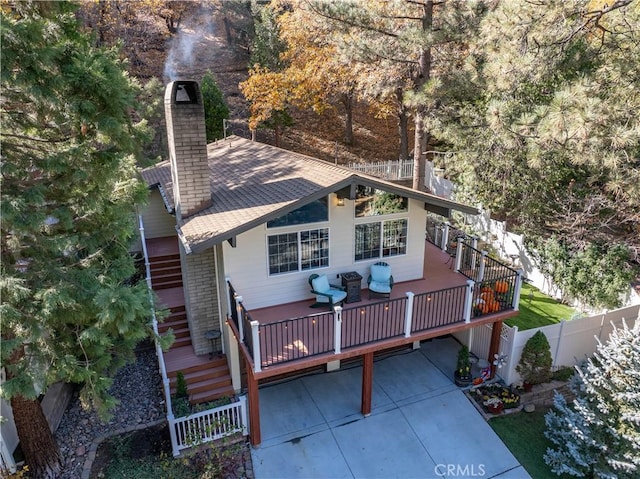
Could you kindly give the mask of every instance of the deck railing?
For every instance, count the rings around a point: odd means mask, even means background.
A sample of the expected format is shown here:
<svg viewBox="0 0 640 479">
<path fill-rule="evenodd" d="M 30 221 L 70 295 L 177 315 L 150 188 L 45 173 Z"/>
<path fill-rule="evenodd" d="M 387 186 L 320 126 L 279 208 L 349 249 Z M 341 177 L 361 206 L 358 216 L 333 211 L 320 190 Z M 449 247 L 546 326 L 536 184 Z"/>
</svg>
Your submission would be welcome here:
<svg viewBox="0 0 640 479">
<path fill-rule="evenodd" d="M 406 311 L 407 297 L 398 299 L 384 301 L 363 306 L 347 308 L 342 309 L 342 334 L 341 349 L 345 350 L 354 347 L 364 345 L 385 339 L 402 336 L 404 332 L 404 326 L 406 318 Z"/>
<path fill-rule="evenodd" d="M 418 294 L 415 295 L 413 308 L 414 318 L 411 331 L 415 333 L 425 331 L 434 328 L 454 324 L 458 322 L 465 322 L 465 302 L 468 296 L 468 286 L 464 285 L 458 287 Z"/>
<path fill-rule="evenodd" d="M 247 434 L 247 411 L 246 396 L 240 396 L 239 401 L 182 417 L 175 418 L 170 421 L 170 428 L 175 436 L 175 449 L 179 451 L 238 433 Z M 174 456 L 177 455 L 174 450 Z"/>
</svg>

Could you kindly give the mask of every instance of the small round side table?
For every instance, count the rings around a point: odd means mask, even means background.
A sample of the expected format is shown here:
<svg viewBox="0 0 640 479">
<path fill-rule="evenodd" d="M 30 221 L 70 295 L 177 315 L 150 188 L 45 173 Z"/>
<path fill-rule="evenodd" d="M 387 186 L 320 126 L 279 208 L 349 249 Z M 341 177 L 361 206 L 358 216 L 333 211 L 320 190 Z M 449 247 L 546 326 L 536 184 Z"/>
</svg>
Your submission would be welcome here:
<svg viewBox="0 0 640 479">
<path fill-rule="evenodd" d="M 221 332 L 216 330 L 209 330 L 205 332 L 204 336 L 210 343 L 211 349 L 209 355 L 209 359 L 213 358 L 214 353 L 217 354 L 220 350 L 218 347 L 218 343 L 221 337 Z"/>
</svg>

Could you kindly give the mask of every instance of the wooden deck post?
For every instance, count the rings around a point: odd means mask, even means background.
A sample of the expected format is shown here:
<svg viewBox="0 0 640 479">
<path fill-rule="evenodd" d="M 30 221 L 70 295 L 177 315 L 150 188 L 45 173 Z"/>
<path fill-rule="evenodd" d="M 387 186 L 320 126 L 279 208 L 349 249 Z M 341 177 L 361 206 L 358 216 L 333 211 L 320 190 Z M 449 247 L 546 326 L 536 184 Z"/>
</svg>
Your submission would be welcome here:
<svg viewBox="0 0 640 479">
<path fill-rule="evenodd" d="M 487 359 L 489 362 L 491 368 L 491 372 L 490 377 L 494 378 L 496 370 L 496 365 L 493 364 L 495 358 L 495 354 L 498 354 L 500 345 L 501 334 L 502 328 L 502 320 L 498 320 L 492 324 L 492 329 L 491 338 L 488 357 Z"/>
<path fill-rule="evenodd" d="M 362 387 L 362 392 L 361 413 L 365 416 L 370 416 L 372 404 L 372 396 L 374 353 L 370 352 L 363 355 Z"/>
<path fill-rule="evenodd" d="M 258 446 L 261 442 L 260 416 L 259 405 L 259 395 L 258 382 L 255 378 L 254 372 L 252 367 L 248 360 L 245 359 L 245 362 L 247 374 L 248 409 L 249 409 L 249 432 L 250 442 L 252 446 Z"/>
</svg>

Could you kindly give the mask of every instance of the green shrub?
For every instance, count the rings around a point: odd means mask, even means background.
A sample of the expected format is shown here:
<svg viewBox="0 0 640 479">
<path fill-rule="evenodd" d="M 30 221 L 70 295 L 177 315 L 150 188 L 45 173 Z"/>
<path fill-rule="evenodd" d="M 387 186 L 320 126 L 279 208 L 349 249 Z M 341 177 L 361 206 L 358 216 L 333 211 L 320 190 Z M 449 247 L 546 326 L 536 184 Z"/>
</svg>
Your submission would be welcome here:
<svg viewBox="0 0 640 479">
<path fill-rule="evenodd" d="M 549 343 L 546 337 L 542 331 L 537 331 L 527 342 L 524 347 L 521 357 L 517 366 L 516 370 L 521 376 L 524 382 L 531 384 L 538 384 L 548 382 L 551 377 L 551 370 L 552 360 Z"/>
</svg>

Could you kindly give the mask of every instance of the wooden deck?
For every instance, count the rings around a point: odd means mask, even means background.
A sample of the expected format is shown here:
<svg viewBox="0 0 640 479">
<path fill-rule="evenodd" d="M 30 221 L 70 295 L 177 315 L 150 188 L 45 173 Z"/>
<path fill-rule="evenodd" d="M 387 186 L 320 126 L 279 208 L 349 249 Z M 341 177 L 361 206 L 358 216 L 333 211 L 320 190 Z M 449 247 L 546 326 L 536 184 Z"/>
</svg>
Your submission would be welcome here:
<svg viewBox="0 0 640 479">
<path fill-rule="evenodd" d="M 389 299 L 369 298 L 367 289 L 361 290 L 361 301 L 343 304 L 340 324 L 333 310 L 309 307 L 315 302 L 311 293 L 308 300 L 246 311 L 241 315 L 242 333 L 237 324 L 231 324 L 236 336 L 245 335 L 240 347 L 256 380 L 289 373 L 335 361 L 370 354 L 467 329 L 484 324 L 501 321 L 518 314 L 511 307 L 513 296 L 505 297 L 500 311 L 471 316 L 470 322 L 465 322 L 465 306 L 468 302 L 467 277 L 454 271 L 453 259 L 431 243 L 425 241 L 425 259 L 422 279 L 396 283 Z M 251 330 L 251 321 L 258 323 L 256 336 Z M 474 299 L 480 295 L 480 286 L 474 290 Z M 415 295 L 409 305 L 408 291 Z M 260 351 L 253 343 L 257 337 Z M 259 365 L 255 360 L 259 353 Z"/>
<path fill-rule="evenodd" d="M 390 299 L 397 299 L 406 297 L 406 292 L 421 293 L 466 285 L 468 279 L 463 275 L 454 271 L 454 258 L 429 242 L 425 240 L 425 259 L 423 269 L 423 277 L 417 280 L 394 283 Z M 308 300 L 295 302 L 269 307 L 249 310 L 251 318 L 263 324 L 290 318 L 295 318 L 322 312 L 322 308 L 313 308 L 309 307 L 315 302 L 310 292 Z M 348 308 L 358 306 L 364 306 L 375 303 L 380 302 L 380 298 L 369 299 L 368 292 L 366 288 L 366 278 L 363 278 L 362 283 L 365 287 L 361 292 L 361 301 L 353 303 L 345 303 L 343 307 Z M 328 306 L 325 311 L 330 311 Z"/>
</svg>

